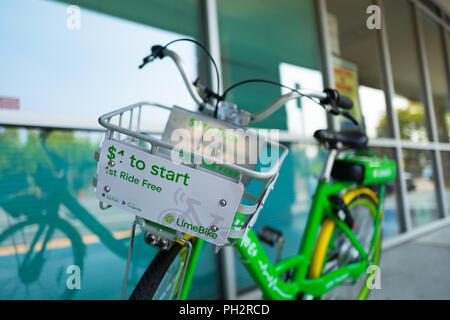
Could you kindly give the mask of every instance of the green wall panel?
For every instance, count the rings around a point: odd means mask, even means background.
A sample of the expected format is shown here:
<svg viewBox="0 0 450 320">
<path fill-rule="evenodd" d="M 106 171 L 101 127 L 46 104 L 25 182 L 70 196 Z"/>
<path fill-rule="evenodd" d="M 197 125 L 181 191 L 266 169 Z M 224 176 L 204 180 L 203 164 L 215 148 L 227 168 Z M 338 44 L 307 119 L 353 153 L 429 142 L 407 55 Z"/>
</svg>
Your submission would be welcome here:
<svg viewBox="0 0 450 320">
<path fill-rule="evenodd" d="M 279 81 L 279 64 L 283 62 L 313 69 L 320 70 L 320 55 L 316 24 L 314 2 L 309 0 L 303 1 L 283 0 L 279 1 L 259 0 L 249 0 L 245 1 L 231 0 L 224 1 L 218 0 L 220 36 L 224 82 L 226 87 L 236 82 L 250 78 L 261 78 Z M 279 88 L 261 84 L 252 84 L 238 89 L 230 94 L 229 98 L 250 111 L 257 111 L 277 97 L 281 92 Z M 286 129 L 286 113 L 281 111 L 269 120 L 263 122 L 257 125 L 263 127 Z"/>
<path fill-rule="evenodd" d="M 110 15 L 171 31 L 198 38 L 200 33 L 201 19 L 199 0 L 106 0 L 73 0 L 71 1 L 59 0 L 57 1 L 65 2 L 83 7 Z"/>
</svg>

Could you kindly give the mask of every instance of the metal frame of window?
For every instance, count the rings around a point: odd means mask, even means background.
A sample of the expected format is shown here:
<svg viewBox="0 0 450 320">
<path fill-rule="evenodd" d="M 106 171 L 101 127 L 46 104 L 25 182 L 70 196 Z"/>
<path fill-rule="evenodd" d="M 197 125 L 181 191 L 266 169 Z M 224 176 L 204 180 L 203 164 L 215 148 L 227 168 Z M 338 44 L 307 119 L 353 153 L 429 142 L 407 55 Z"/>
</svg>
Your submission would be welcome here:
<svg viewBox="0 0 450 320">
<path fill-rule="evenodd" d="M 428 62 L 426 53 L 425 42 L 422 25 L 420 17 L 422 13 L 418 10 L 419 6 L 416 1 L 413 1 L 414 11 L 414 17 L 416 30 L 416 34 L 419 48 L 419 62 L 421 66 L 422 80 L 423 91 L 425 94 L 424 104 L 426 111 L 426 120 L 430 131 L 431 141 L 438 142 L 439 140 L 436 121 L 432 89 Z M 440 151 L 436 149 L 431 150 L 433 155 L 432 159 L 434 171 L 434 178 L 438 196 L 438 204 L 441 218 L 447 214 L 447 204 L 443 176 L 442 161 Z"/>
<path fill-rule="evenodd" d="M 206 28 L 205 32 L 208 48 L 217 65 L 219 72 L 220 82 L 223 83 L 222 78 L 222 70 L 220 44 L 218 21 L 218 17 L 217 0 L 203 0 L 203 11 L 205 15 L 204 19 Z M 237 296 L 237 290 L 234 249 L 231 247 L 224 247 L 218 254 L 218 264 L 220 277 L 219 280 L 220 296 L 224 299 L 235 299 Z M 210 68 L 211 73 L 210 77 L 213 82 L 213 87 L 216 87 L 216 80 L 213 67 L 210 64 Z"/>
<path fill-rule="evenodd" d="M 327 16 L 326 0 L 316 0 L 316 10 L 317 22 L 319 31 L 319 35 L 320 47 L 322 51 L 322 56 L 321 54 L 322 61 L 323 75 L 324 87 L 333 88 L 335 87 L 335 80 L 333 70 L 332 50 L 329 35 L 329 26 Z M 339 130 L 339 121 L 336 119 L 337 118 L 327 114 L 327 118 L 329 129 L 334 130 Z"/>
</svg>

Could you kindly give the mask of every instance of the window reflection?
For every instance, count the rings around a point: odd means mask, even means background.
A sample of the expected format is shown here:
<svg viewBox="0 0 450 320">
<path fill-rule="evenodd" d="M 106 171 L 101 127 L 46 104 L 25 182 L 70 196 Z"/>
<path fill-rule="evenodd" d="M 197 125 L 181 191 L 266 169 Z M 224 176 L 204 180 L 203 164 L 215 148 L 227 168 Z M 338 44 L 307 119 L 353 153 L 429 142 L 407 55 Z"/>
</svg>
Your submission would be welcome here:
<svg viewBox="0 0 450 320">
<path fill-rule="evenodd" d="M 0 146 L 3 156 L 0 162 L 0 284 L 0 299 L 71 299 L 80 296 L 81 292 L 70 290 L 66 287 L 66 268 L 71 265 L 77 265 L 85 276 L 90 276 L 94 270 L 84 268 L 91 252 L 100 252 L 99 245 L 107 247 L 111 251 L 103 254 L 104 258 L 115 261 L 118 270 L 122 265 L 127 253 L 127 241 L 131 217 L 112 209 L 108 215 L 101 214 L 93 192 L 91 182 L 96 170 L 96 162 L 91 158 L 103 134 L 77 131 L 39 130 L 8 127 L 0 127 Z M 112 292 L 104 297 L 118 297 L 121 285 L 113 279 L 114 271 L 107 275 L 103 275 L 103 279 L 109 282 L 110 289 L 115 288 L 117 296 Z M 88 285 L 81 295 L 86 297 L 93 293 Z M 133 267 L 133 275 L 138 270 Z"/>
<path fill-rule="evenodd" d="M 396 96 L 393 101 L 393 105 L 398 117 L 400 133 L 402 139 L 420 142 L 429 140 L 426 127 L 421 82 L 421 75 L 419 67 L 418 48 L 416 41 L 415 26 L 413 22 L 413 13 L 411 3 L 407 0 L 390 0 L 384 2 L 384 11 L 387 28 L 388 39 Z"/>
<path fill-rule="evenodd" d="M 396 195 L 398 194 L 399 190 L 397 183 L 394 181 L 386 185 L 385 193 L 385 197 L 383 203 L 383 213 L 382 230 L 384 238 L 388 238 L 397 234 L 400 232 L 399 227 L 399 214 Z M 376 154 L 379 158 L 387 157 L 391 159 L 395 159 L 395 153 L 393 149 L 385 148 L 370 148 L 370 151 Z M 396 168 L 399 168 L 398 164 Z"/>
<path fill-rule="evenodd" d="M 133 216 L 113 208 L 106 211 L 100 210 L 91 183 L 96 171 L 93 153 L 105 133 L 98 131 L 43 129 L 0 126 L 0 267 L 0 299 L 120 299 L 131 224 Z M 138 71 L 138 66 L 153 44 L 162 44 L 185 35 L 140 24 L 100 13 L 81 7 L 81 29 L 73 30 L 66 28 L 67 8 L 69 4 L 57 1 L 16 0 L 12 1 L 0 1 L 0 30 L 1 38 L 0 61 L 0 96 L 19 99 L 8 102 L 11 107 L 7 109 L 0 108 L 0 120 L 9 123 L 42 126 L 96 128 L 99 115 L 120 107 L 144 100 L 191 108 L 195 107 L 173 63 L 169 60 L 154 64 L 149 69 Z M 91 1 L 88 5 L 95 9 L 123 15 L 133 19 L 198 37 L 200 33 L 198 3 L 194 0 L 182 4 L 177 1 L 151 2 L 135 1 L 129 6 L 112 0 L 105 6 L 102 1 Z M 218 293 L 214 249 L 210 246 L 201 252 L 200 264 L 206 267 L 195 274 L 191 298 L 215 297 Z M 135 241 L 129 287 L 131 291 L 157 251 L 144 244 L 142 232 Z M 175 48 L 180 51 L 187 66 L 195 77 L 197 63 L 196 48 L 190 44 L 179 43 Z M 79 266 L 82 273 L 82 290 L 67 290 L 67 268 L 70 264 Z M 164 121 L 151 113 L 143 123 L 143 130 L 150 130 Z"/>
<path fill-rule="evenodd" d="M 244 1 L 235 0 L 217 1 L 218 7 L 223 76 L 225 87 L 243 79 L 260 78 L 286 82 L 290 85 L 310 89 L 321 85 L 319 43 L 314 5 L 314 1 L 280 0 L 275 5 L 273 1 L 248 0 Z M 314 173 L 305 168 L 321 164 L 317 147 L 303 144 L 292 148 L 284 163 L 277 181 L 277 186 L 270 195 L 258 218 L 256 230 L 267 224 L 283 231 L 286 244 L 284 255 L 294 254 L 298 249 L 306 216 L 305 211 L 311 196 L 310 187 L 314 180 Z M 255 125 L 267 128 L 287 129 L 294 133 L 311 137 L 313 131 L 319 127 L 326 128 L 325 113 L 317 106 L 304 101 L 291 101 L 288 107 L 275 113 L 270 118 Z M 279 87 L 255 83 L 230 92 L 228 98 L 244 108 L 253 112 L 259 111 L 280 95 L 281 91 Z M 239 289 L 243 289 L 254 283 L 245 268 L 236 259 L 237 283 Z"/>
<path fill-rule="evenodd" d="M 449 88 L 447 76 L 447 66 L 445 62 L 445 54 L 443 45 L 444 35 L 438 25 L 428 19 L 429 18 L 422 15 L 420 19 L 422 23 L 423 32 L 426 36 L 424 37 L 430 78 L 431 83 L 434 109 L 439 141 L 441 142 L 448 143 L 450 138 L 450 102 L 448 92 Z"/>
<path fill-rule="evenodd" d="M 271 1 L 249 0 L 227 0 L 217 2 L 218 8 L 221 52 L 224 86 L 227 87 L 241 80 L 254 78 L 269 79 L 277 81 L 283 81 L 280 71 L 280 64 L 284 63 L 312 70 L 320 70 L 319 42 L 315 14 L 314 1 L 310 0 L 301 1 L 291 0 L 280 0 L 275 4 Z M 244 108 L 252 112 L 259 111 L 280 95 L 281 89 L 276 86 L 261 84 L 250 84 L 229 93 L 228 98 Z M 287 113 L 282 109 L 271 117 L 254 125 L 260 127 L 267 128 L 288 129 Z M 266 20 L 270 11 L 270 21 Z"/>
<path fill-rule="evenodd" d="M 328 0 L 327 4 L 330 29 L 330 35 L 334 57 L 334 71 L 337 89 L 354 100 L 353 115 L 364 124 L 367 135 L 371 138 L 390 137 L 391 133 L 386 121 L 386 103 L 381 78 L 381 60 L 377 32 L 364 27 L 366 23 L 366 16 L 360 13 L 366 12 L 367 6 L 374 4 L 368 0 Z M 353 126 L 350 122 L 343 120 L 342 128 L 352 128 Z"/>
<path fill-rule="evenodd" d="M 432 155 L 431 151 L 403 149 L 404 173 L 403 173 L 408 194 L 408 199 L 412 223 L 414 227 L 419 226 L 436 219 L 439 217 L 435 183 L 435 175 L 432 163 Z"/>
</svg>

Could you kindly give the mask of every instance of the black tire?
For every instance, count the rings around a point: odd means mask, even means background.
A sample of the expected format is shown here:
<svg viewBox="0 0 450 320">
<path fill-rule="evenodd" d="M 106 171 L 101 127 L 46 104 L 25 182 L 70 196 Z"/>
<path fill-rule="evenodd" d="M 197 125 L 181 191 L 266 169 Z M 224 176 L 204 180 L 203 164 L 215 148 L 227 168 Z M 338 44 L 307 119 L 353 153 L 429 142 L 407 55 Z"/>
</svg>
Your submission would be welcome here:
<svg viewBox="0 0 450 320">
<path fill-rule="evenodd" d="M 176 289 L 174 294 L 168 293 L 169 296 L 163 297 L 159 295 L 164 278 L 168 275 L 168 272 L 171 267 L 177 267 L 177 272 L 181 272 L 186 261 L 186 253 L 187 251 L 185 246 L 178 243 L 176 243 L 167 251 L 159 251 L 144 273 L 136 286 L 129 299 L 132 300 L 149 300 L 176 299 L 176 292 L 181 283 L 181 277 L 179 277 L 170 283 Z M 180 263 L 176 262 L 177 258 L 181 258 Z M 178 263 L 178 265 L 173 264 Z"/>
</svg>

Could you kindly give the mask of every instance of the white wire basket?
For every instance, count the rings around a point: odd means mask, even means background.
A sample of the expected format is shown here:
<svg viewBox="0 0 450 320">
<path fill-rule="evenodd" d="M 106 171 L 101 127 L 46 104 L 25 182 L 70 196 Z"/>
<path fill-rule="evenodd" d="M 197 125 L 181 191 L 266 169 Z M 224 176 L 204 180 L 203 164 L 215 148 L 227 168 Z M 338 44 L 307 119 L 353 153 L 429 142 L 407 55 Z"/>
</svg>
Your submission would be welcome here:
<svg viewBox="0 0 450 320">
<path fill-rule="evenodd" d="M 106 135 L 101 148 L 97 154 L 98 166 L 97 176 L 95 180 L 96 192 L 101 208 L 118 207 L 143 219 L 175 231 L 178 237 L 189 234 L 219 246 L 227 245 L 242 237 L 254 225 L 268 195 L 273 187 L 288 150 L 285 146 L 252 129 L 244 129 L 199 113 L 186 110 L 175 106 L 170 107 L 155 103 L 141 102 L 107 113 L 99 118 L 99 124 L 107 129 Z M 232 148 L 222 144 L 222 154 L 211 153 L 205 142 L 206 130 L 202 131 L 199 137 L 194 134 L 199 125 L 226 136 L 231 132 L 236 143 Z M 247 142 L 256 140 L 258 147 L 257 155 L 249 151 Z M 261 164 L 262 152 L 266 160 L 268 152 L 270 161 L 266 164 Z M 186 133 L 193 136 L 182 141 L 180 137 Z"/>
</svg>

